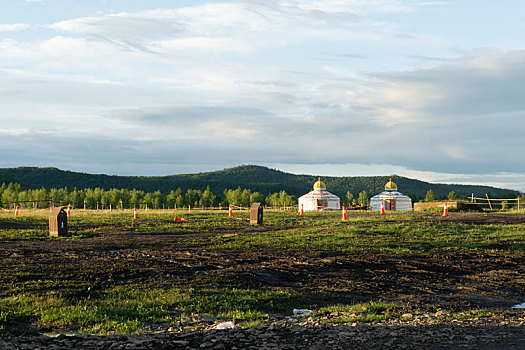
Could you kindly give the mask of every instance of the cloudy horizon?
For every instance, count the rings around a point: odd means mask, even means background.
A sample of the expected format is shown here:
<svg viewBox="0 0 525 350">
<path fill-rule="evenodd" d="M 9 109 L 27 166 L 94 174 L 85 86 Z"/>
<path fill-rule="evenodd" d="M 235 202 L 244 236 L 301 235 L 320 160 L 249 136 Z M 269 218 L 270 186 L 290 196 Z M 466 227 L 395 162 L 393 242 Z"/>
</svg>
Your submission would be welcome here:
<svg viewBox="0 0 525 350">
<path fill-rule="evenodd" d="M 521 38 L 525 25 L 522 15 L 525 5 L 506 0 L 493 4 L 474 1 L 359 0 L 215 1 L 171 1 L 33 0 L 1 2 L 0 7 L 0 147 L 0 167 L 51 166 L 66 170 L 121 175 L 164 175 L 218 170 L 243 164 L 258 164 L 289 172 L 336 176 L 385 175 L 396 174 L 431 182 L 481 184 L 525 191 L 524 133 L 525 129 L 525 48 Z"/>
</svg>

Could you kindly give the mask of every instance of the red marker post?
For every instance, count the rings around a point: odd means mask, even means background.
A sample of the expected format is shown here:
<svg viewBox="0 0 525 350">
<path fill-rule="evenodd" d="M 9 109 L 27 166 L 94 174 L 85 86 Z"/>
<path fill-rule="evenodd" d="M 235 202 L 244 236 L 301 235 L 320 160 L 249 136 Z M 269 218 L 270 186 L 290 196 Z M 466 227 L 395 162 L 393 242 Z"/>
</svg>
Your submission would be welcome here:
<svg viewBox="0 0 525 350">
<path fill-rule="evenodd" d="M 447 202 L 446 200 L 444 204 L 444 209 L 442 217 L 443 216 L 448 216 L 448 207 Z"/>
</svg>

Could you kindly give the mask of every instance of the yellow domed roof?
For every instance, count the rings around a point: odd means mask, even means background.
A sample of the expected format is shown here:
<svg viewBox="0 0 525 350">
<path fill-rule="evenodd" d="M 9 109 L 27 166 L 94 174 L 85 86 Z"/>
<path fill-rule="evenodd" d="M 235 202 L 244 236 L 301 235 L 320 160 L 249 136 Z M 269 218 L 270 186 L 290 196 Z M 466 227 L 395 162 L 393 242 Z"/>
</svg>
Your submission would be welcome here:
<svg viewBox="0 0 525 350">
<path fill-rule="evenodd" d="M 319 177 L 317 182 L 315 182 L 313 188 L 315 189 L 313 190 L 318 189 L 326 189 L 326 185 L 322 182 L 320 177 Z"/>
<path fill-rule="evenodd" d="M 385 186 L 385 190 L 397 190 L 397 186 L 392 180 L 392 179 L 391 177 L 389 181 Z"/>
</svg>

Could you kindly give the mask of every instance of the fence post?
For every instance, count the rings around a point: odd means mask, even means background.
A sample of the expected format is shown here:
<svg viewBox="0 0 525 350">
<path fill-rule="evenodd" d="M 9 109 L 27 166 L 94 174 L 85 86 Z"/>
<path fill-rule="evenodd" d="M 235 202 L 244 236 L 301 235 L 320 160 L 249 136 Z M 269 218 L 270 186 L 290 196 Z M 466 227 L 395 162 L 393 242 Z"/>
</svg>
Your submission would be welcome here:
<svg viewBox="0 0 525 350">
<path fill-rule="evenodd" d="M 486 194 L 486 197 L 491 211 L 492 210 L 493 210 L 492 206 L 490 202 L 490 200 L 488 196 L 488 194 Z"/>
</svg>

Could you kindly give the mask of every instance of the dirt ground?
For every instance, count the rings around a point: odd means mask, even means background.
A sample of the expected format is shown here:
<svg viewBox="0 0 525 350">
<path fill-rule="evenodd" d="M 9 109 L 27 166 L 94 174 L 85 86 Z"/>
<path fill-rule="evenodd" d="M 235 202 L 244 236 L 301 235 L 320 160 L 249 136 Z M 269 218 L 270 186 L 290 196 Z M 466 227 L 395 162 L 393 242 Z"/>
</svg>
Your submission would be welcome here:
<svg viewBox="0 0 525 350">
<path fill-rule="evenodd" d="M 11 266 L 23 264 L 27 274 L 16 277 L 21 281 L 51 274 L 63 274 L 65 268 L 88 285 L 89 290 L 104 289 L 111 285 L 145 281 L 191 281 L 199 285 L 234 286 L 240 288 L 274 286 L 297 291 L 324 291 L 339 295 L 341 303 L 375 300 L 386 300 L 400 303 L 441 307 L 454 311 L 476 308 L 507 308 L 525 301 L 525 254 L 502 252 L 474 252 L 442 251 L 426 254 L 346 253 L 324 253 L 265 251 L 210 251 L 189 245 L 180 246 L 181 240 L 189 241 L 197 237 L 230 234 L 226 228 L 218 231 L 182 235 L 168 234 L 148 234 L 104 235 L 92 238 L 69 240 L 22 241 L 0 240 L 0 271 L 8 271 Z M 432 216 L 436 222 L 454 222 L 484 225 L 501 223 L 510 224 L 525 224 L 525 215 L 515 214 L 455 213 L 448 217 Z M 508 344 L 514 344 L 523 334 L 523 325 L 513 332 Z M 245 229 L 256 232 L 265 226 Z M 314 301 L 322 306 L 323 299 Z"/>
<path fill-rule="evenodd" d="M 282 252 L 277 250 L 210 251 L 196 247 L 186 246 L 180 247 L 181 240 L 189 240 L 206 236 L 231 234 L 229 226 L 223 229 L 219 227 L 212 232 L 182 234 L 147 234 L 105 235 L 93 238 L 71 240 L 21 241 L 4 240 L 0 246 L 0 269 L 7 271 L 9 267 L 23 262 L 27 273 L 23 278 L 31 279 L 35 275 L 62 274 L 66 271 L 74 271 L 82 280 L 91 283 L 91 289 L 101 288 L 107 285 L 152 280 L 190 280 L 243 287 L 280 286 L 296 290 L 320 290 L 341 293 L 341 298 L 349 301 L 386 299 L 457 308 L 477 306 L 484 307 L 507 307 L 525 300 L 525 257 L 524 253 L 440 251 L 428 254 L 398 254 L 358 252 L 341 254 L 337 253 Z M 431 216 L 437 221 L 460 222 L 475 224 L 511 223 L 516 224 L 525 223 L 525 215 L 505 215 L 477 213 L 456 213 L 448 217 Z M 272 229 L 264 226 L 245 228 L 247 232 Z"/>
</svg>

